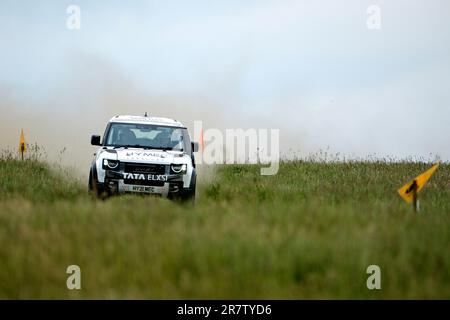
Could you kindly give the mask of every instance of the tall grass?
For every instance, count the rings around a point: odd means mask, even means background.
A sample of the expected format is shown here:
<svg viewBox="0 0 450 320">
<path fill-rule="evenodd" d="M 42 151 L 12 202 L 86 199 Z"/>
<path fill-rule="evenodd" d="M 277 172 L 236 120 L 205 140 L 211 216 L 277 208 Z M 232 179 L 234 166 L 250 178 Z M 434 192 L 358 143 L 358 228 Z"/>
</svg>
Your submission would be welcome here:
<svg viewBox="0 0 450 320">
<path fill-rule="evenodd" d="M 276 176 L 259 176 L 259 166 L 245 165 L 228 165 L 217 168 L 216 175 L 200 186 L 196 207 L 187 207 L 164 199 L 126 196 L 103 201 L 94 201 L 87 197 L 85 184 L 37 160 L 21 161 L 3 157 L 0 162 L 0 298 L 355 298 L 359 299 L 400 298 L 450 298 L 450 209 L 450 166 L 442 164 L 421 194 L 421 211 L 417 214 L 396 195 L 396 189 L 428 167 L 428 163 L 350 162 L 331 163 L 300 160 L 282 163 Z M 66 288 L 66 267 L 72 264 L 80 265 L 82 275 L 82 289 L 71 291 Z M 380 265 L 382 273 L 382 290 L 368 290 L 366 268 L 372 264 Z"/>
<path fill-rule="evenodd" d="M 0 200 L 11 198 L 22 198 L 37 202 L 42 201 L 52 201 L 66 199 L 75 199 L 82 195 L 85 191 L 81 183 L 66 169 L 60 167 L 52 168 L 48 163 L 41 161 L 39 153 L 31 152 L 32 156 L 24 161 L 17 158 L 10 152 L 4 152 L 0 158 Z"/>
</svg>

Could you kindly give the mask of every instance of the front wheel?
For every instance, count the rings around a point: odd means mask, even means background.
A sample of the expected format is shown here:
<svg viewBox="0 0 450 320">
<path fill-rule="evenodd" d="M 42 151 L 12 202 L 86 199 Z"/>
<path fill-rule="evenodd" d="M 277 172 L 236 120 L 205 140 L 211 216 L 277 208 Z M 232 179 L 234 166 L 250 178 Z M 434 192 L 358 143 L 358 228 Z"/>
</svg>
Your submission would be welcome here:
<svg viewBox="0 0 450 320">
<path fill-rule="evenodd" d="M 181 198 L 182 202 L 185 203 L 189 203 L 193 205 L 195 204 L 196 188 L 196 175 L 194 170 L 189 189 L 186 190 L 183 194 Z"/>
<path fill-rule="evenodd" d="M 195 200 L 196 190 L 195 183 L 192 189 L 191 188 L 183 194 L 182 198 L 182 202 L 184 203 L 188 203 L 193 205 L 195 204 Z"/>
<path fill-rule="evenodd" d="M 92 172 L 95 171 L 91 169 L 89 174 L 88 189 L 89 194 L 94 198 L 100 198 L 104 195 L 104 191 L 102 185 L 103 184 L 98 183 L 97 179 L 96 172 Z"/>
</svg>

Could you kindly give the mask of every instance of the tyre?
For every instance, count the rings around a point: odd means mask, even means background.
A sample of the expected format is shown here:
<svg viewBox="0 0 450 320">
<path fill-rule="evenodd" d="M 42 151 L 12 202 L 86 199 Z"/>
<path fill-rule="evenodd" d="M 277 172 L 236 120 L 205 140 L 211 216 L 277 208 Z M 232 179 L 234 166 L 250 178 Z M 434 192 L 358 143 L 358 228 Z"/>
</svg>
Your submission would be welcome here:
<svg viewBox="0 0 450 320">
<path fill-rule="evenodd" d="M 189 203 L 193 205 L 195 204 L 196 188 L 196 175 L 194 171 L 192 178 L 190 186 L 183 194 L 181 199 L 183 203 Z"/>
<path fill-rule="evenodd" d="M 91 169 L 89 175 L 88 190 L 92 197 L 96 198 L 100 198 L 104 195 L 104 191 L 103 184 L 99 183 L 98 182 L 96 173 L 95 169 Z"/>
</svg>

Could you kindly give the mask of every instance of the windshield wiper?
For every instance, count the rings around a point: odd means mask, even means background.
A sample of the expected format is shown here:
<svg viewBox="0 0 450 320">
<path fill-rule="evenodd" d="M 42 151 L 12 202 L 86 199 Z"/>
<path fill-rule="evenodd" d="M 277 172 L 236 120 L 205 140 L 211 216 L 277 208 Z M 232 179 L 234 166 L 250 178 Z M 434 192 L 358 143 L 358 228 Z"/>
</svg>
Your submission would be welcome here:
<svg viewBox="0 0 450 320">
<path fill-rule="evenodd" d="M 174 150 L 174 148 L 172 147 L 158 147 L 150 146 L 132 145 L 117 145 L 113 147 L 115 148 L 113 149 L 122 148 L 126 148 L 124 149 L 131 148 L 141 148 L 147 150 L 153 149 L 154 150 L 160 150 L 167 151 Z M 184 151 L 182 150 L 175 150 L 178 151 Z"/>
<path fill-rule="evenodd" d="M 117 145 L 119 146 L 114 146 L 114 149 L 119 148 L 126 148 L 124 149 L 131 148 L 135 148 L 150 149 L 150 147 L 138 145 Z"/>
<path fill-rule="evenodd" d="M 168 150 L 173 150 L 173 147 L 149 147 L 150 149 L 159 150 L 167 151 Z"/>
</svg>

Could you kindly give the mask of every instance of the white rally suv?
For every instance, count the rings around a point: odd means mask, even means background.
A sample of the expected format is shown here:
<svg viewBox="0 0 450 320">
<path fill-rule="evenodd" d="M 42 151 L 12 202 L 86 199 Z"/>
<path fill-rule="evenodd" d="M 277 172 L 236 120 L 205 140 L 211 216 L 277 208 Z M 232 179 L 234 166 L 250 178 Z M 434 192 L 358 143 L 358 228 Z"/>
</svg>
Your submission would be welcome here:
<svg viewBox="0 0 450 320">
<path fill-rule="evenodd" d="M 106 196 L 124 193 L 142 193 L 159 195 L 165 197 L 186 200 L 194 200 L 196 187 L 196 172 L 194 154 L 198 149 L 198 144 L 191 141 L 186 127 L 176 120 L 157 117 L 120 115 L 112 118 L 107 125 L 103 139 L 98 135 L 92 135 L 91 144 L 99 147 L 94 156 L 89 175 L 89 189 L 95 196 Z"/>
</svg>

